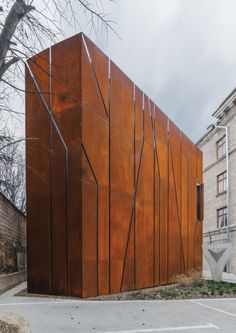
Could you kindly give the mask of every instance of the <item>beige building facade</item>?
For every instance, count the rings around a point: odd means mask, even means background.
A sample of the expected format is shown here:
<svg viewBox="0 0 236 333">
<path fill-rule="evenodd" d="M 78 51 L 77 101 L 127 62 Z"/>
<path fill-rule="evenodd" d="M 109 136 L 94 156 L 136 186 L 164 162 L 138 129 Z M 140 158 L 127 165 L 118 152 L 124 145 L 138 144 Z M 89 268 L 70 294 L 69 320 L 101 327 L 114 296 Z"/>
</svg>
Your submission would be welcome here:
<svg viewBox="0 0 236 333">
<path fill-rule="evenodd" d="M 198 146 L 202 150 L 203 154 L 204 184 L 204 215 L 203 242 L 206 244 L 219 244 L 228 241 L 232 242 L 233 246 L 232 252 L 228 263 L 225 268 L 225 272 L 236 274 L 236 89 L 234 89 L 213 114 L 216 119 L 215 123 L 210 125 L 206 132 L 198 142 Z M 208 265 L 205 259 L 203 261 L 203 271 L 209 271 Z"/>
</svg>

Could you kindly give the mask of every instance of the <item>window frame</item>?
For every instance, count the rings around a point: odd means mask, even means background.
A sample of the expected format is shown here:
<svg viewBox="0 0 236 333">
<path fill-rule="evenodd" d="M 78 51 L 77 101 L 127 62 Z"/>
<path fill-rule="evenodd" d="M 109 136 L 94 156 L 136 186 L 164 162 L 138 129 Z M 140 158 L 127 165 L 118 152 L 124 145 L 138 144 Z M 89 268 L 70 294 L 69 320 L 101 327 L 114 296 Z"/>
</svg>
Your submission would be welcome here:
<svg viewBox="0 0 236 333">
<path fill-rule="evenodd" d="M 216 179 L 217 185 L 217 195 L 219 195 L 225 193 L 227 190 L 227 172 L 225 169 L 225 171 L 217 175 Z M 220 191 L 220 186 L 222 183 L 223 185 L 222 184 L 223 189 L 224 190 Z M 221 180 L 220 177 L 223 176 L 223 177 Z"/>
<path fill-rule="evenodd" d="M 204 220 L 204 185 L 202 182 L 201 184 L 197 183 L 196 186 L 196 207 L 197 217 L 197 221 L 199 221 L 199 222 Z"/>
<path fill-rule="evenodd" d="M 226 135 L 223 135 L 216 143 L 216 151 L 217 159 L 220 159 L 226 156 Z M 222 151 L 221 156 L 219 153 L 220 149 L 222 149 Z"/>
<path fill-rule="evenodd" d="M 225 266 L 224 265 L 223 273 L 229 273 L 229 262 L 227 262 Z"/>
<path fill-rule="evenodd" d="M 217 228 L 219 229 L 224 228 L 228 226 L 228 208 L 229 207 L 226 206 L 222 207 L 218 209 L 217 210 Z M 225 222 L 225 218 L 224 220 L 224 224 L 222 227 L 220 224 L 220 218 L 223 217 L 223 219 L 226 215 L 226 225 Z M 220 214 L 221 211 L 224 211 L 223 214 Z M 226 209 L 226 214 L 225 212 Z"/>
</svg>

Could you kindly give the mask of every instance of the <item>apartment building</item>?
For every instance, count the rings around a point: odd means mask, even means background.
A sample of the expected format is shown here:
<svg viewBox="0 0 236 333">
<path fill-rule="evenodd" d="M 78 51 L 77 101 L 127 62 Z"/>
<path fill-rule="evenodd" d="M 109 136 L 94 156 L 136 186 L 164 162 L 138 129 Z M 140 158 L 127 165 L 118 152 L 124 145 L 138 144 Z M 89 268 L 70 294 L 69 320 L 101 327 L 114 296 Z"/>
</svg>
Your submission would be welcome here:
<svg viewBox="0 0 236 333">
<path fill-rule="evenodd" d="M 234 89 L 213 114 L 216 119 L 215 123 L 210 125 L 205 133 L 198 142 L 199 147 L 203 153 L 204 190 L 204 215 L 203 238 L 203 243 L 208 244 L 219 244 L 228 241 L 232 242 L 233 247 L 229 262 L 225 267 L 225 272 L 236 274 L 236 89 Z M 203 271 L 209 271 L 208 265 L 205 259 L 203 261 Z"/>
</svg>

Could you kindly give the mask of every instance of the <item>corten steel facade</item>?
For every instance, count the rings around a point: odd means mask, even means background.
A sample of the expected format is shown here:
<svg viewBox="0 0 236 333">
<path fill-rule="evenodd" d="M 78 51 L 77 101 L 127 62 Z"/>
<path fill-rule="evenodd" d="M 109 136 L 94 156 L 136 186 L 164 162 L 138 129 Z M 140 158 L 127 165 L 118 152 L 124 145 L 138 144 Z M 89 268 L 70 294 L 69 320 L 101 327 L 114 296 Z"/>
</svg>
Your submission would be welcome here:
<svg viewBox="0 0 236 333">
<path fill-rule="evenodd" d="M 202 266 L 202 217 L 197 218 L 197 184 L 202 184 L 202 153 L 137 86 L 84 35 L 79 34 L 44 51 L 30 60 L 26 72 L 26 120 L 28 252 L 28 288 L 29 292 L 86 297 L 166 284 L 178 273 Z"/>
</svg>

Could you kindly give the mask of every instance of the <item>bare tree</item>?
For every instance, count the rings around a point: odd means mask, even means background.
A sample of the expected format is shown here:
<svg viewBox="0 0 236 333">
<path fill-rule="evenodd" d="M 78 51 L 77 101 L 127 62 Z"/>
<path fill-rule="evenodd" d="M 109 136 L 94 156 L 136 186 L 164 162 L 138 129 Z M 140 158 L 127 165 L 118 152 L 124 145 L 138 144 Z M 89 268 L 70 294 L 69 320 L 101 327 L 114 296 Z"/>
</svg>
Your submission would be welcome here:
<svg viewBox="0 0 236 333">
<path fill-rule="evenodd" d="M 110 29 L 115 32 L 112 25 L 113 21 L 109 20 L 109 16 L 105 14 L 102 0 L 41 0 L 40 2 L 36 0 L 3 0 L 3 6 L 0 7 L 0 11 L 2 12 L 3 22 L 0 22 L 2 28 L 0 34 L 0 81 L 10 84 L 2 77 L 13 65 L 18 63 L 20 59 L 24 59 L 29 56 L 42 49 L 47 41 L 55 41 L 58 35 L 63 34 L 62 21 L 75 26 L 81 25 L 78 18 L 78 9 L 83 9 L 85 15 L 92 28 L 95 32 L 100 25 L 106 29 Z M 4 16 L 5 8 L 7 13 L 6 17 Z M 110 2 L 114 2 L 114 0 L 106 0 Z"/>
<path fill-rule="evenodd" d="M 115 32 L 113 28 L 113 22 L 105 12 L 104 6 L 106 1 L 114 4 L 115 0 L 2 0 L 0 8 L 0 121 L 5 120 L 5 124 L 0 129 L 0 190 L 16 205 L 22 210 L 25 204 L 24 188 L 23 184 L 24 180 L 24 161 L 21 153 L 20 144 L 20 140 L 16 140 L 10 131 L 5 129 L 9 117 L 19 120 L 25 113 L 18 111 L 12 101 L 14 94 L 23 96 L 24 90 L 24 63 L 27 58 L 39 52 L 50 44 L 56 42 L 58 38 L 64 35 L 63 28 L 66 25 L 70 25 L 76 28 L 80 27 L 81 10 L 86 21 L 95 33 L 102 28 L 106 33 L 109 29 Z"/>
<path fill-rule="evenodd" d="M 24 164 L 23 149 L 22 144 L 22 139 L 14 140 L 14 134 L 6 127 L 1 130 L 0 141 L 0 192 L 6 196 L 11 202 L 23 212 L 25 212 L 25 189 L 24 185 L 25 181 Z"/>
<path fill-rule="evenodd" d="M 81 27 L 80 23 L 81 11 L 87 22 L 91 28 L 95 33 L 99 30 L 111 30 L 115 33 L 113 26 L 114 22 L 109 19 L 109 15 L 105 13 L 104 3 L 114 3 L 116 0 L 2 0 L 2 4 L 0 7 L 0 112 L 10 114 L 16 117 L 20 115 L 18 110 L 12 109 L 8 96 L 12 96 L 12 89 L 14 89 L 15 93 L 20 95 L 24 90 L 24 69 L 22 65 L 27 58 L 39 52 L 50 44 L 56 42 L 58 38 L 64 35 L 63 29 L 67 24 L 77 29 Z"/>
</svg>

